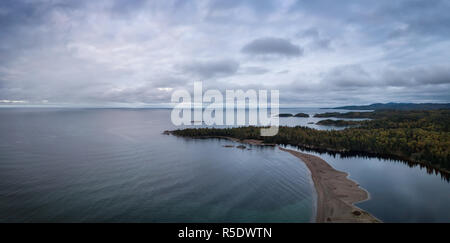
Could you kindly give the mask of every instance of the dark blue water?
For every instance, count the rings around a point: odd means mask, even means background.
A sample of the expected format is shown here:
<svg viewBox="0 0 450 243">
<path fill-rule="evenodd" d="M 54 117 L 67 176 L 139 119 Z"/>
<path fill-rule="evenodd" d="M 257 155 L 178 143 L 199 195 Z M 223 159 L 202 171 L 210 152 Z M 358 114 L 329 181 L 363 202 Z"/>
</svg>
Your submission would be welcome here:
<svg viewBox="0 0 450 243">
<path fill-rule="evenodd" d="M 251 149 L 223 148 L 233 142 L 215 139 L 197 140 L 180 138 L 161 134 L 165 130 L 175 129 L 170 120 L 170 110 L 160 109 L 0 109 L 0 222 L 309 222 L 315 218 L 315 194 L 309 171 L 299 159 L 277 149 L 246 145 Z M 370 192 L 371 199 L 357 205 L 386 222 L 450 222 L 450 184 L 438 175 L 430 174 L 424 169 L 409 166 L 404 163 L 381 159 L 356 157 L 350 158 L 313 153 L 319 155 L 337 169 L 350 173 L 350 177 Z M 336 129 L 307 123 L 319 119 L 311 118 L 279 118 L 282 125 L 305 125 L 320 129 Z M 312 108 L 308 109 L 287 109 L 280 112 L 303 112 L 313 114 L 326 111 Z"/>
<path fill-rule="evenodd" d="M 306 151 L 290 146 L 288 148 L 311 154 L 317 155 L 326 161 L 336 169 L 349 173 L 349 178 L 357 182 L 360 186 L 368 191 L 371 199 L 355 204 L 359 207 L 369 212 L 384 222 L 450 222 L 450 183 L 439 174 L 431 173 L 426 169 L 416 165 L 411 167 L 406 163 L 399 161 L 390 160 L 357 156 L 353 157 L 342 157 L 339 155 L 332 155 L 324 153 L 320 154 L 316 152 Z"/>
<path fill-rule="evenodd" d="M 221 140 L 191 140 L 160 134 L 165 130 L 174 128 L 170 121 L 170 110 L 152 109 L 0 109 L 0 222 L 309 222 L 314 218 L 315 196 L 309 172 L 304 164 L 294 159 L 287 153 L 274 149 L 253 147 L 249 150 L 222 147 L 232 142 Z"/>
</svg>

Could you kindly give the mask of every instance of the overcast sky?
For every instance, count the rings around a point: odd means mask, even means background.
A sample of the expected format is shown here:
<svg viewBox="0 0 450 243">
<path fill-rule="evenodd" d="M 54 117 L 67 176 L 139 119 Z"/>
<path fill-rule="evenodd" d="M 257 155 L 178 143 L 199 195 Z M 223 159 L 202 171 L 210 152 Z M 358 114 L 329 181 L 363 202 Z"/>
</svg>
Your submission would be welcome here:
<svg viewBox="0 0 450 243">
<path fill-rule="evenodd" d="M 203 81 L 204 89 L 279 89 L 281 103 L 301 106 L 322 105 L 367 104 L 377 102 L 450 102 L 450 1 L 443 0 L 403 1 L 322 1 L 222 0 L 218 1 L 156 0 L 85 1 L 29 0 L 0 0 L 0 104 L 152 104 L 169 103 L 172 91 L 181 88 L 192 89 L 193 81 Z"/>
</svg>

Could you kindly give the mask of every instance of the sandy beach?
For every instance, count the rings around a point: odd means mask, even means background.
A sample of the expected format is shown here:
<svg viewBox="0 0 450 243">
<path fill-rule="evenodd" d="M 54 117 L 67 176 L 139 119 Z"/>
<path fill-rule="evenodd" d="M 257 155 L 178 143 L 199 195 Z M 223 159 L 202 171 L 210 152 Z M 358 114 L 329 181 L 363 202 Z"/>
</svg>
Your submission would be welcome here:
<svg viewBox="0 0 450 243">
<path fill-rule="evenodd" d="M 289 153 L 303 161 L 311 172 L 311 175 L 317 195 L 317 203 L 316 222 L 321 223 L 376 223 L 381 221 L 370 214 L 354 205 L 354 203 L 360 202 L 368 199 L 369 195 L 367 191 L 363 189 L 354 181 L 349 179 L 347 173 L 336 170 L 320 157 L 284 148 L 278 146 L 279 149 Z M 225 139 L 240 143 L 262 146 L 277 146 L 274 144 L 266 144 L 259 140 L 250 139 L 241 140 L 236 138 L 221 136 L 198 137 L 201 138 L 214 138 Z"/>
<path fill-rule="evenodd" d="M 284 148 L 277 146 L 281 150 L 290 153 L 304 162 L 310 171 L 311 175 L 317 195 L 317 201 L 316 222 L 321 223 L 375 223 L 381 221 L 365 211 L 355 206 L 354 203 L 360 202 L 368 199 L 369 195 L 367 191 L 363 189 L 354 181 L 349 179 L 347 173 L 336 170 L 320 157 Z M 236 142 L 246 143 L 254 145 L 267 146 L 276 146 L 273 144 L 266 144 L 259 140 L 241 140 L 233 138 L 228 138 Z"/>
<path fill-rule="evenodd" d="M 354 203 L 368 199 L 368 193 L 355 182 L 347 178 L 348 174 L 334 169 L 324 160 L 316 156 L 300 152 L 279 147 L 280 150 L 288 152 L 300 159 L 306 164 L 310 171 L 311 175 L 317 194 L 317 203 L 316 222 L 331 222 L 354 223 L 368 223 L 381 222 L 370 214 L 355 206 Z"/>
</svg>

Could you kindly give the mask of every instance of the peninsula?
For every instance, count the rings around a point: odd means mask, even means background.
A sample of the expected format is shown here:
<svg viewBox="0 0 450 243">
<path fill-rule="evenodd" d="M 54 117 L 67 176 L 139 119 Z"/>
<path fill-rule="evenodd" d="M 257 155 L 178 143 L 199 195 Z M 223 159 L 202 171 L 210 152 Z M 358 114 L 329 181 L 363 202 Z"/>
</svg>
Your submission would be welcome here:
<svg viewBox="0 0 450 243">
<path fill-rule="evenodd" d="M 357 183 L 349 179 L 347 173 L 338 171 L 331 166 L 324 160 L 319 157 L 312 155 L 289 149 L 278 147 L 281 150 L 289 153 L 303 161 L 310 171 L 317 196 L 317 205 L 315 222 L 324 223 L 375 223 L 381 221 L 373 216 L 369 213 L 355 206 L 354 203 L 366 200 L 369 198 L 368 192 L 360 187 Z M 246 139 L 242 140 L 231 137 L 217 136 L 204 136 L 202 137 L 194 137 L 201 139 L 208 139 L 212 138 L 227 139 L 234 142 L 262 146 L 276 146 L 273 144 L 267 144 L 260 140 L 250 139 Z M 165 131 L 168 133 L 178 136 L 176 131 Z M 234 147 L 230 145 L 226 147 Z"/>
</svg>

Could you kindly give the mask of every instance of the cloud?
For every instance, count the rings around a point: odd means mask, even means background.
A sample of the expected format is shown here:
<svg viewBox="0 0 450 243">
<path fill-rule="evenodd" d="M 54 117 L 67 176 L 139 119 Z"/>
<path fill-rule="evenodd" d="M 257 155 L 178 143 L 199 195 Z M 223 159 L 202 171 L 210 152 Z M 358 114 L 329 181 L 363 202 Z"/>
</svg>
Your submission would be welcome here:
<svg viewBox="0 0 450 243">
<path fill-rule="evenodd" d="M 354 0 L 336 3 L 331 1 L 221 0 L 187 1 L 180 0 L 86 1 L 38 0 L 2 0 L 0 6 L 0 101 L 26 101 L 31 104 L 48 100 L 49 105 L 55 102 L 76 104 L 85 103 L 166 103 L 170 101 L 171 90 L 182 88 L 190 89 L 193 81 L 205 80 L 204 88 L 227 89 L 279 89 L 284 103 L 310 104 L 327 103 L 362 103 L 400 101 L 425 101 L 450 102 L 450 63 L 448 59 L 450 47 L 449 14 L 450 2 L 443 0 L 418 1 L 412 0 L 389 1 L 385 0 L 365 2 Z"/>
<path fill-rule="evenodd" d="M 241 51 L 246 54 L 258 56 L 270 56 L 275 55 L 273 56 L 295 57 L 303 55 L 303 49 L 298 46 L 293 44 L 288 40 L 280 38 L 267 37 L 263 38 L 256 39 L 247 44 L 243 47 Z"/>
<path fill-rule="evenodd" d="M 309 40 L 308 46 L 312 49 L 321 50 L 332 50 L 331 46 L 332 40 L 328 37 L 322 36 L 324 35 L 320 33 L 318 29 L 314 28 L 309 28 L 305 30 L 300 32 L 296 35 L 296 37 Z"/>
<path fill-rule="evenodd" d="M 362 87 L 366 87 L 375 85 L 374 81 L 370 74 L 359 65 L 343 65 L 345 66 L 340 66 L 333 69 L 325 75 L 322 81 L 324 83 L 330 85 L 347 88 Z"/>
<path fill-rule="evenodd" d="M 201 78 L 206 78 L 206 79 L 218 77 L 224 77 L 232 75 L 236 73 L 239 67 L 239 63 L 233 60 L 229 59 L 223 59 L 221 60 L 195 61 L 190 63 L 183 64 L 180 66 L 181 70 L 187 73 L 193 74 Z"/>
<path fill-rule="evenodd" d="M 242 70 L 242 74 L 249 75 L 258 75 L 267 73 L 270 71 L 267 68 L 255 66 L 250 66 L 246 67 L 243 67 Z"/>
<path fill-rule="evenodd" d="M 245 8 L 250 9 L 253 13 L 258 14 L 262 14 L 264 15 L 271 12 L 276 11 L 278 5 L 276 1 L 270 0 L 228 0 L 225 1 L 221 0 L 213 0 L 209 2 L 209 11 L 213 12 L 222 11 L 226 11 L 233 10 L 239 8 Z"/>
<path fill-rule="evenodd" d="M 373 87 L 386 88 L 393 87 L 402 88 L 415 87 L 419 90 L 423 90 L 424 86 L 443 85 L 450 85 L 450 65 L 435 65 L 419 66 L 403 68 L 397 68 L 389 67 L 379 70 L 370 70 L 360 65 L 342 65 L 344 66 L 339 66 L 326 73 L 321 81 L 324 85 L 331 85 L 340 89 L 368 88 Z"/>
<path fill-rule="evenodd" d="M 450 65 L 433 65 L 431 66 L 420 66 L 402 69 L 389 68 L 389 69 L 383 72 L 382 77 L 386 82 L 384 84 L 391 86 L 412 86 L 435 85 L 450 85 Z"/>
<path fill-rule="evenodd" d="M 397 4 L 384 4 L 378 8 L 376 14 L 382 17 L 386 21 L 394 21 L 403 23 L 405 27 L 403 33 L 405 34 L 410 33 L 415 35 L 415 36 L 424 34 L 427 35 L 431 35 L 436 37 L 447 38 L 450 36 L 450 32 L 448 25 L 450 22 L 450 17 L 443 9 L 450 9 L 450 2 L 443 0 L 434 0 L 424 1 L 414 0 L 412 1 L 401 1 Z"/>
</svg>

